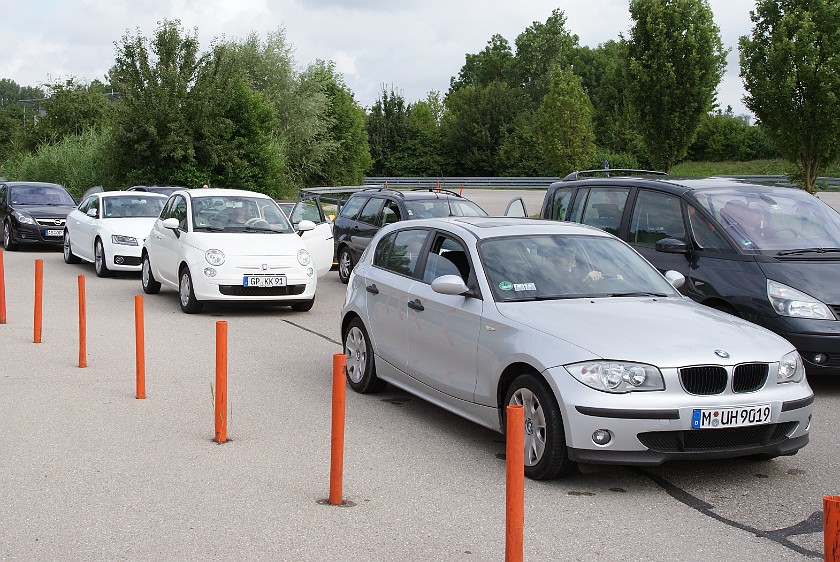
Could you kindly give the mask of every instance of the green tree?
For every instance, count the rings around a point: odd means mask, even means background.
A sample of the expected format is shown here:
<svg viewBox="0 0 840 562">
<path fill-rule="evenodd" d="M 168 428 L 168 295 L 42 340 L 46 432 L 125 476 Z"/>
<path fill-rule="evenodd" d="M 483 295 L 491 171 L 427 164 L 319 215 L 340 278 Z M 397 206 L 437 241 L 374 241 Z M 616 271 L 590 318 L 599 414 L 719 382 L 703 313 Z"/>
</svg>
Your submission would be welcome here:
<svg viewBox="0 0 840 562">
<path fill-rule="evenodd" d="M 581 79 L 569 70 L 555 67 L 550 74 L 549 91 L 543 99 L 538 110 L 537 137 L 544 163 L 545 175 L 561 176 L 575 170 L 588 168 L 596 152 L 592 119 L 594 111 L 592 104 L 581 86 Z"/>
<path fill-rule="evenodd" d="M 79 84 L 72 78 L 62 83 L 57 83 L 47 86 L 48 94 L 41 106 L 45 113 L 38 121 L 33 132 L 38 144 L 56 142 L 70 135 L 78 135 L 88 129 L 104 125 L 107 119 L 110 106 L 103 84 L 98 81 L 88 84 Z"/>
<path fill-rule="evenodd" d="M 469 84 L 480 86 L 486 86 L 494 81 L 506 81 L 510 65 L 514 57 L 509 42 L 502 36 L 497 34 L 492 36 L 485 48 L 479 54 L 467 54 L 465 63 L 459 72 L 457 79 L 453 77 L 450 81 L 450 92 Z"/>
<path fill-rule="evenodd" d="M 684 156 L 695 135 L 701 119 L 712 107 L 716 90 L 724 71 L 726 53 L 722 45 L 719 30 L 706 0 L 630 0 L 630 12 L 633 24 L 627 44 L 629 64 L 629 95 L 637 117 L 649 160 L 655 167 L 666 172 Z"/>
<path fill-rule="evenodd" d="M 377 176 L 401 175 L 398 151 L 400 145 L 408 134 L 408 115 L 409 109 L 401 92 L 391 86 L 390 91 L 383 86 L 380 96 L 373 105 L 367 120 L 367 129 L 372 160 L 371 174 Z"/>
<path fill-rule="evenodd" d="M 757 117 L 786 159 L 796 164 L 805 189 L 814 192 L 819 170 L 840 155 L 840 48 L 840 4 L 835 0 L 759 0 L 750 15 L 754 25 L 751 35 L 740 37 L 740 64 L 747 94 L 744 99 L 745 104 Z"/>
</svg>

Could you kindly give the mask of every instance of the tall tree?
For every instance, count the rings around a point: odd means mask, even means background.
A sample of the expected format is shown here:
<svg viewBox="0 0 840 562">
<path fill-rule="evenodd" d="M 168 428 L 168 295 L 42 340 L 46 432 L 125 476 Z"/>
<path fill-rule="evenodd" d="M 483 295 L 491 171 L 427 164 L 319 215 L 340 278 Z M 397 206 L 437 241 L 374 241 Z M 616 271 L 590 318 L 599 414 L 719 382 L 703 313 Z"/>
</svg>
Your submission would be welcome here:
<svg viewBox="0 0 840 562">
<path fill-rule="evenodd" d="M 819 169 L 840 155 L 840 37 L 840 4 L 835 0 L 759 0 L 750 15 L 754 25 L 751 35 L 740 37 L 740 66 L 747 93 L 744 104 L 753 111 L 784 156 L 797 165 L 805 189 L 814 192 Z"/>
<path fill-rule="evenodd" d="M 95 81 L 89 84 L 82 84 L 71 78 L 62 83 L 56 83 L 48 86 L 48 95 L 41 105 L 45 113 L 38 121 L 34 133 L 40 143 L 49 143 L 56 142 L 69 135 L 78 135 L 90 128 L 104 125 L 110 108 L 104 85 L 100 81 Z"/>
<path fill-rule="evenodd" d="M 630 0 L 630 12 L 633 24 L 627 44 L 629 64 L 629 94 L 638 119 L 648 158 L 655 167 L 666 172 L 684 156 L 695 135 L 701 119 L 712 107 L 716 90 L 724 72 L 726 54 L 711 10 L 706 0 Z"/>
<path fill-rule="evenodd" d="M 479 54 L 467 54 L 465 63 L 459 72 L 457 79 L 453 77 L 450 82 L 450 92 L 468 84 L 480 86 L 485 86 L 494 81 L 506 81 L 513 55 L 509 42 L 502 35 L 494 34 L 485 48 Z"/>
<path fill-rule="evenodd" d="M 409 110 L 401 91 L 395 90 L 392 85 L 389 90 L 383 86 L 380 96 L 372 106 L 367 122 L 367 128 L 372 160 L 371 174 L 379 176 L 402 175 L 402 170 L 399 164 L 400 157 L 398 150 L 408 133 L 408 114 Z"/>
</svg>

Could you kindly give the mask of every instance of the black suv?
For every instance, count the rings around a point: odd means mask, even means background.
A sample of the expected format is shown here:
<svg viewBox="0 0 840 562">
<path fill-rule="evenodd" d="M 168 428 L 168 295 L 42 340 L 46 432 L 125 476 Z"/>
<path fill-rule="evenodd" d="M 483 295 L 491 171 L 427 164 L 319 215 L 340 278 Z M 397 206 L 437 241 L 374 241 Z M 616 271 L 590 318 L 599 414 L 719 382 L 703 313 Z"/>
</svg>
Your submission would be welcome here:
<svg viewBox="0 0 840 562">
<path fill-rule="evenodd" d="M 693 300 L 766 327 L 790 341 L 803 357 L 808 374 L 840 374 L 840 215 L 824 202 L 800 189 L 775 185 L 764 185 L 731 178 L 716 177 L 697 179 L 677 178 L 658 173 L 611 169 L 607 178 L 603 169 L 574 173 L 548 187 L 540 215 L 544 219 L 573 221 L 595 226 L 622 238 L 661 271 L 676 270 L 687 278 L 680 291 Z M 523 205 L 512 202 L 506 214 L 523 215 L 527 213 Z"/>
<path fill-rule="evenodd" d="M 431 189 L 396 190 L 385 188 L 375 188 L 356 192 L 348 200 L 342 208 L 334 223 L 334 236 L 339 276 L 343 283 L 347 283 L 353 268 L 373 237 L 381 227 L 394 222 L 413 219 L 453 216 L 487 216 L 486 212 L 473 202 L 452 191 Z"/>
<path fill-rule="evenodd" d="M 15 249 L 18 244 L 47 244 L 62 247 L 64 229 L 67 215 L 76 207 L 76 202 L 64 187 L 56 184 L 36 182 L 0 182 L 0 220 L 3 230 L 3 247 L 6 251 Z"/>
</svg>

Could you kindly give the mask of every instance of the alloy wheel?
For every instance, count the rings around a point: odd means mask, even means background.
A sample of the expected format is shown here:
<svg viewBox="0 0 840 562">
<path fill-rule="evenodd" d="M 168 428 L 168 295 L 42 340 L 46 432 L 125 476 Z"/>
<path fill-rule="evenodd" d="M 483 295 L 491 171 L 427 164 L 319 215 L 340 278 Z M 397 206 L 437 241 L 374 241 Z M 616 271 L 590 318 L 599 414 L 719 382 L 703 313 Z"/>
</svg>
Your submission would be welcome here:
<svg viewBox="0 0 840 562">
<path fill-rule="evenodd" d="M 354 326 L 349 329 L 346 337 L 345 346 L 347 376 L 355 383 L 359 383 L 364 375 L 367 364 L 367 346 L 364 334 L 358 327 Z"/>
<path fill-rule="evenodd" d="M 510 404 L 523 406 L 525 426 L 524 430 L 525 462 L 526 466 L 535 466 L 543 456 L 546 445 L 546 424 L 545 413 L 536 395 L 529 388 L 518 388 L 511 397 Z"/>
</svg>

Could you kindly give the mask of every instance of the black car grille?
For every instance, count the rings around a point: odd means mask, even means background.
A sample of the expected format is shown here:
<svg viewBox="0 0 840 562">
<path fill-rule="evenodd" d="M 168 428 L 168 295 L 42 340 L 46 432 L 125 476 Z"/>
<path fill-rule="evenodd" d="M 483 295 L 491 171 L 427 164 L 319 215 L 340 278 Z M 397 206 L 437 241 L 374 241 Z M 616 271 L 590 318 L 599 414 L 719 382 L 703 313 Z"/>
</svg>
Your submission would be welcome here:
<svg viewBox="0 0 840 562">
<path fill-rule="evenodd" d="M 307 286 L 304 283 L 299 285 L 292 285 L 277 287 L 249 287 L 237 285 L 223 285 L 219 286 L 220 293 L 224 295 L 235 296 L 286 296 L 303 294 Z"/>
<path fill-rule="evenodd" d="M 683 387 L 688 393 L 698 395 L 710 395 L 719 394 L 726 390 L 728 380 L 728 376 L 725 368 L 721 366 L 699 366 L 679 369 L 680 379 Z M 749 363 L 736 366 L 733 373 L 733 392 L 738 393 L 753 392 L 763 387 L 767 379 L 769 371 L 769 365 L 765 363 Z"/>
<path fill-rule="evenodd" d="M 64 227 L 66 220 L 65 218 L 35 218 L 36 222 L 41 226 L 52 227 Z"/>
<path fill-rule="evenodd" d="M 722 393 L 726 389 L 727 381 L 727 374 L 725 368 L 718 366 L 703 366 L 701 367 L 693 367 L 683 368 L 679 370 L 681 382 L 684 388 L 688 393 L 698 395 L 710 395 Z"/>
<path fill-rule="evenodd" d="M 654 451 L 663 453 L 686 452 L 718 451 L 763 446 L 771 446 L 782 442 L 794 431 L 799 423 L 795 421 L 788 422 L 735 428 L 653 432 L 641 433 L 636 436 L 644 446 Z"/>
</svg>

